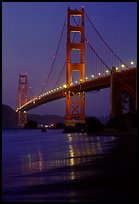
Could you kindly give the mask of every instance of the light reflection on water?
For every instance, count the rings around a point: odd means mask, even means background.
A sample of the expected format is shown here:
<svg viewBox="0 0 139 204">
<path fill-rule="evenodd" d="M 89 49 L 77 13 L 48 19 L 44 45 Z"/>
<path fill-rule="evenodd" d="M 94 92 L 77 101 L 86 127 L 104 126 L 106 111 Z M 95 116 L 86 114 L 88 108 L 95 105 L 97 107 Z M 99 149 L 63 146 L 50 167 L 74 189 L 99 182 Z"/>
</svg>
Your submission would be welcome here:
<svg viewBox="0 0 139 204">
<path fill-rule="evenodd" d="M 47 154 L 44 153 L 42 149 L 38 149 L 35 154 L 31 153 L 31 152 L 26 155 L 21 156 L 21 161 L 22 169 L 21 171 L 25 174 L 30 174 L 39 172 L 43 172 L 48 170 L 61 168 L 66 167 L 71 167 L 83 164 L 92 161 L 97 158 L 92 156 L 98 155 L 96 156 L 106 153 L 106 152 L 109 148 L 110 147 L 104 143 L 114 140 L 113 139 L 115 138 L 111 137 L 93 137 L 93 138 L 82 133 L 83 134 L 77 134 L 73 133 L 71 134 L 67 134 L 64 138 L 67 142 L 64 148 L 60 150 L 59 146 L 59 150 L 55 156 L 55 158 L 51 158 L 47 159 Z M 50 181 L 50 175 L 49 177 L 49 181 L 46 183 L 50 182 L 54 182 L 58 180 L 61 181 L 71 179 L 71 180 L 78 179 L 84 176 L 88 176 L 90 173 L 92 176 L 92 170 L 78 171 L 73 171 L 73 169 L 71 169 L 68 174 L 64 175 L 58 174 L 52 176 Z M 39 177 L 33 176 L 33 179 L 31 180 L 31 184 L 41 183 L 40 184 L 47 182 L 46 181 L 45 177 Z"/>
<path fill-rule="evenodd" d="M 112 136 L 101 136 L 93 137 L 89 136 L 85 133 L 73 133 L 63 134 L 61 130 L 59 131 L 49 131 L 45 133 L 42 133 L 37 130 L 29 131 L 21 130 L 16 132 L 12 131 L 7 132 L 3 132 L 3 161 L 2 165 L 3 169 L 3 190 L 5 191 L 14 187 L 29 186 L 44 184 L 60 183 L 68 181 L 73 181 L 79 179 L 85 178 L 99 173 L 98 171 L 90 169 L 87 166 L 89 162 L 92 162 L 110 152 L 114 151 L 115 143 L 112 142 L 117 140 Z M 75 192 L 69 192 L 72 194 Z"/>
</svg>

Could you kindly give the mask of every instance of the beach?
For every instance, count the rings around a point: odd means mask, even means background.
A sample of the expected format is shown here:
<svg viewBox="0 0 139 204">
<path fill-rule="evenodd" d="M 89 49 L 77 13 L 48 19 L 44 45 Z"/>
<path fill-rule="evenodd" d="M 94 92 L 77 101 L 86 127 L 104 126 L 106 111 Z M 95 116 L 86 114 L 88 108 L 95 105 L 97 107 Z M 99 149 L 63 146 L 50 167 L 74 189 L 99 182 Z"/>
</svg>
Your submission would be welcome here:
<svg viewBox="0 0 139 204">
<path fill-rule="evenodd" d="M 2 187 L 3 191 L 3 201 L 6 202 L 63 202 L 84 202 L 107 203 L 135 203 L 137 199 L 137 133 L 135 129 L 126 132 L 122 132 L 110 130 L 89 134 L 79 133 L 63 134 L 61 130 L 54 130 L 43 133 L 36 130 L 14 130 L 4 131 L 3 138 L 3 183 Z"/>
</svg>

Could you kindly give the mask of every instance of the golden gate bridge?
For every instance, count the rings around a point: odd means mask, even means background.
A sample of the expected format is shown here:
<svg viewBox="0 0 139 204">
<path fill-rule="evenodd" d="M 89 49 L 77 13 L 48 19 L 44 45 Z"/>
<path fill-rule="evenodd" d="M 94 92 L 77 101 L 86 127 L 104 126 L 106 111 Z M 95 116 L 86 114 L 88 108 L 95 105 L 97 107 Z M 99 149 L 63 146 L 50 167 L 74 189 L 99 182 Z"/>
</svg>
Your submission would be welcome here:
<svg viewBox="0 0 139 204">
<path fill-rule="evenodd" d="M 100 34 L 85 11 L 83 5 L 81 10 L 67 8 L 67 12 L 56 51 L 47 77 L 40 92 L 37 96 L 34 96 L 33 92 L 26 74 L 19 74 L 18 91 L 18 107 L 15 112 L 18 112 L 18 125 L 23 127 L 27 121 L 27 111 L 48 102 L 60 99 L 66 97 L 66 125 L 74 125 L 77 123 L 85 123 L 85 93 L 94 90 L 98 90 L 110 87 L 110 95 L 111 117 L 118 115 L 125 112 L 136 110 L 136 67 L 128 67 L 126 63 L 113 51 Z M 34 98 L 29 99 L 29 89 Z"/>
</svg>

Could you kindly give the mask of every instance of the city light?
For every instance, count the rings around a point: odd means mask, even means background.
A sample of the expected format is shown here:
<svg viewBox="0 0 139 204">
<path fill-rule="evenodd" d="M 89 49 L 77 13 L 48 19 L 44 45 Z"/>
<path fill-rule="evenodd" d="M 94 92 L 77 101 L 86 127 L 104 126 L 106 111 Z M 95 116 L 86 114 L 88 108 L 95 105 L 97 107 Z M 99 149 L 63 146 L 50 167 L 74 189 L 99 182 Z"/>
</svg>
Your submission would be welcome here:
<svg viewBox="0 0 139 204">
<path fill-rule="evenodd" d="M 132 61 L 129 63 L 132 65 L 134 65 L 134 62 Z"/>
<path fill-rule="evenodd" d="M 101 74 L 99 71 L 98 75 L 100 76 Z"/>
<path fill-rule="evenodd" d="M 88 80 L 88 77 L 84 78 L 87 80 Z"/>
<path fill-rule="evenodd" d="M 123 64 L 120 66 L 123 68 L 126 66 Z"/>
<path fill-rule="evenodd" d="M 93 78 L 94 78 L 94 75 L 90 76 Z"/>
</svg>

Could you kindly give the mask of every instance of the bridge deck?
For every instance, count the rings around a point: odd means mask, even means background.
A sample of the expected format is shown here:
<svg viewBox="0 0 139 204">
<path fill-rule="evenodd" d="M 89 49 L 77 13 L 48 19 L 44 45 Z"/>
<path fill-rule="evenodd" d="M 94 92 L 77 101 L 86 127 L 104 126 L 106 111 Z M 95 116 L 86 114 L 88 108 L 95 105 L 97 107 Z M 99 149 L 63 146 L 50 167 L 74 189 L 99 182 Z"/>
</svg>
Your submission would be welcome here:
<svg viewBox="0 0 139 204">
<path fill-rule="evenodd" d="M 20 111 L 28 111 L 36 107 L 49 102 L 63 98 L 66 96 L 66 92 L 70 91 L 71 93 L 74 92 L 87 92 L 95 90 L 99 90 L 105 88 L 110 87 L 110 81 L 111 75 L 106 75 L 108 76 L 99 77 L 95 79 L 89 80 L 79 84 L 72 86 L 68 88 L 64 88 L 60 90 L 55 91 L 51 93 L 46 94 L 46 93 L 41 95 L 41 96 L 36 97 L 36 98 L 31 100 L 27 102 L 28 103 L 19 108 L 17 108 L 16 112 Z M 125 70 L 118 72 L 115 73 L 115 77 L 123 78 L 122 77 L 123 74 L 128 77 L 129 77 L 129 72 L 133 73 L 135 72 L 136 74 L 136 68 L 130 68 L 132 69 Z"/>
</svg>

